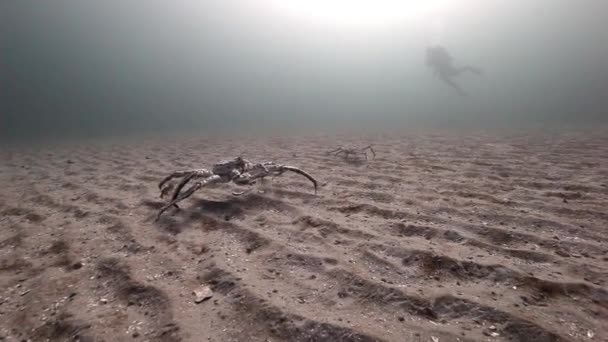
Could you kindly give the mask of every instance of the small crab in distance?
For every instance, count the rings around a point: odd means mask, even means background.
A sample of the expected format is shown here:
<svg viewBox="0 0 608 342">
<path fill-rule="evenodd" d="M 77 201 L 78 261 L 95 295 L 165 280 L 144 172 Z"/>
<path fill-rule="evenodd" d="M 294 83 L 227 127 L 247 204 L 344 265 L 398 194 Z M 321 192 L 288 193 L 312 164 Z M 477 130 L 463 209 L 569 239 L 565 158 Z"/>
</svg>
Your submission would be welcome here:
<svg viewBox="0 0 608 342">
<path fill-rule="evenodd" d="M 364 155 L 365 156 L 365 160 L 368 160 L 367 150 L 368 150 L 372 153 L 374 160 L 376 155 L 376 154 L 372 147 L 372 145 L 369 145 L 363 148 L 344 148 L 340 147 L 336 149 L 327 152 L 327 154 L 334 154 L 334 156 L 339 156 L 337 155 L 344 154 L 344 159 L 349 159 L 349 156 L 353 156 L 356 157 L 360 155 Z"/>
<path fill-rule="evenodd" d="M 220 183 L 228 183 L 232 182 L 238 185 L 250 185 L 255 184 L 257 179 L 262 179 L 269 176 L 276 177 L 282 175 L 285 171 L 289 171 L 300 174 L 307 178 L 313 183 L 316 195 L 318 185 L 317 181 L 310 175 L 306 172 L 296 167 L 285 165 L 277 164 L 273 162 L 253 163 L 240 157 L 229 160 L 225 160 L 213 165 L 212 170 L 200 169 L 185 171 L 176 171 L 164 178 L 159 184 L 162 198 L 172 191 L 175 185 L 171 180 L 175 178 L 182 178 L 175 189 L 169 203 L 162 207 L 157 215 L 156 220 L 158 220 L 165 211 L 171 207 L 179 208 L 177 203 L 189 197 L 195 192 L 203 187 Z M 194 179 L 199 179 L 195 184 L 183 192 L 181 191 L 187 183 Z M 233 195 L 241 195 L 246 192 L 233 193 Z"/>
</svg>

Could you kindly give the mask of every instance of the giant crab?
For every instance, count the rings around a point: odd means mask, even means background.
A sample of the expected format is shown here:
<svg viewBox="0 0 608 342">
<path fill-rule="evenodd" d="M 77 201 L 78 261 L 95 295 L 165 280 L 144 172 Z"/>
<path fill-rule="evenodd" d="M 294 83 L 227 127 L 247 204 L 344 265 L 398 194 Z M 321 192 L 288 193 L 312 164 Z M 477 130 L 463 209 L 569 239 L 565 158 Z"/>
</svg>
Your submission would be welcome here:
<svg viewBox="0 0 608 342">
<path fill-rule="evenodd" d="M 220 183 L 228 183 L 232 182 L 238 185 L 250 185 L 255 184 L 257 179 L 262 179 L 269 176 L 276 177 L 281 175 L 287 171 L 295 172 L 309 179 L 313 183 L 316 195 L 318 185 L 317 181 L 308 173 L 296 167 L 277 164 L 273 162 L 253 163 L 241 157 L 222 161 L 213 165 L 212 170 L 203 169 L 199 169 L 187 171 L 176 171 L 164 178 L 159 184 L 159 188 L 161 191 L 161 198 L 165 197 L 176 185 L 172 182 L 168 182 L 175 178 L 182 178 L 175 189 L 169 203 L 162 207 L 157 215 L 156 220 L 158 220 L 165 211 L 171 207 L 179 208 L 177 203 L 189 197 L 195 192 L 203 187 Z M 201 179 L 183 192 L 182 190 L 192 179 Z M 245 192 L 237 193 L 233 192 L 233 195 L 240 195 Z"/>
<path fill-rule="evenodd" d="M 327 154 L 334 154 L 334 156 L 339 156 L 337 155 L 344 154 L 344 159 L 349 159 L 349 156 L 355 156 L 364 155 L 366 160 L 368 160 L 367 150 L 369 150 L 372 154 L 374 159 L 376 155 L 374 149 L 373 151 L 372 145 L 369 145 L 363 148 L 353 148 L 355 147 L 344 148 L 340 147 L 333 150 L 327 152 Z"/>
</svg>

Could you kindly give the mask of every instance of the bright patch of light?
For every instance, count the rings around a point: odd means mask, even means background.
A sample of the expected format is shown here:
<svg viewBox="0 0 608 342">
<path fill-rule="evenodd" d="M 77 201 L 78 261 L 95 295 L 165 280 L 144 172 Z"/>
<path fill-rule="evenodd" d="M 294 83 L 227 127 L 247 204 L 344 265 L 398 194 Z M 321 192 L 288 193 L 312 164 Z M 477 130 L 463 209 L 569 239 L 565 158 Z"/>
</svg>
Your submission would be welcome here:
<svg viewBox="0 0 608 342">
<path fill-rule="evenodd" d="M 265 0 L 270 2 L 274 8 L 312 24 L 316 24 L 358 29 L 370 29 L 394 26 L 409 21 L 417 19 L 432 12 L 446 9 L 448 5 L 452 4 L 458 0 Z"/>
</svg>

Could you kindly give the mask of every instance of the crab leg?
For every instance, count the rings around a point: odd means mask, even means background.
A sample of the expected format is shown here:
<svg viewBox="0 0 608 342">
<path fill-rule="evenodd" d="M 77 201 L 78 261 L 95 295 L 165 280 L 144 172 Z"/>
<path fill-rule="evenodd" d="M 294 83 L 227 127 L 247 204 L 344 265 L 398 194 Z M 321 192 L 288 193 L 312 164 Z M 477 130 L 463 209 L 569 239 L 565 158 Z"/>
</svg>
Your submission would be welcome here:
<svg viewBox="0 0 608 342">
<path fill-rule="evenodd" d="M 299 174 L 302 175 L 307 178 L 313 183 L 315 190 L 315 194 L 317 193 L 318 183 L 311 175 L 304 171 L 298 168 L 290 166 L 279 166 L 276 174 L 275 177 L 278 176 L 282 175 L 285 171 L 291 171 Z"/>
<path fill-rule="evenodd" d="M 173 206 L 176 206 L 177 203 L 191 196 L 195 192 L 204 186 L 216 183 L 219 183 L 223 181 L 222 177 L 217 175 L 213 175 L 201 181 L 196 183 L 191 187 L 184 192 L 180 194 L 174 199 L 169 203 L 162 208 L 160 210 L 156 217 L 155 222 L 159 220 L 161 215 L 168 209 Z"/>
<path fill-rule="evenodd" d="M 185 185 L 191 180 L 195 178 L 205 178 L 209 177 L 213 175 L 213 173 L 207 170 L 202 169 L 202 170 L 193 171 L 192 173 L 188 175 L 184 178 L 182 180 L 178 185 L 172 197 L 171 201 L 175 200 Z"/>
<path fill-rule="evenodd" d="M 252 191 L 252 188 L 242 191 L 238 192 L 233 192 L 231 193 L 235 196 L 241 196 Z"/>
<path fill-rule="evenodd" d="M 238 185 L 251 185 L 249 186 L 256 184 L 256 180 L 252 179 L 251 175 L 249 173 L 245 173 L 243 174 L 242 174 L 237 177 L 233 178 L 233 182 Z M 235 196 L 240 196 L 253 190 L 250 187 L 249 189 L 242 191 L 234 191 L 231 193 Z M 262 180 L 263 182 L 263 178 L 262 176 Z"/>
<path fill-rule="evenodd" d="M 334 153 L 342 150 L 342 148 L 337 148 L 335 149 L 327 152 L 327 154 L 329 154 Z"/>
<path fill-rule="evenodd" d="M 190 174 L 183 178 L 180 182 L 177 187 L 174 191 L 171 201 L 175 200 L 179 194 L 181 190 L 189 181 L 195 177 L 195 173 L 190 173 Z M 162 192 L 161 197 L 164 197 L 164 194 L 168 193 L 173 187 L 171 183 L 171 186 L 164 189 L 163 194 Z M 176 208 L 179 209 L 179 207 L 176 203 L 172 205 Z"/>
<path fill-rule="evenodd" d="M 372 153 L 375 160 L 376 154 L 371 145 L 368 146 L 364 149 L 369 149 Z"/>
<path fill-rule="evenodd" d="M 174 178 L 183 177 L 188 175 L 192 173 L 194 171 L 192 170 L 190 171 L 178 171 L 174 172 L 163 179 L 158 185 L 159 189 L 162 189 L 163 185 L 170 180 Z"/>
<path fill-rule="evenodd" d="M 335 154 L 336 157 L 342 153 L 346 154 L 345 155 L 345 158 L 348 158 L 348 151 L 341 149 L 336 153 Z"/>
<path fill-rule="evenodd" d="M 196 170 L 182 171 L 178 171 L 174 172 L 163 179 L 158 185 L 159 189 L 163 189 L 164 184 L 171 180 L 171 179 L 176 178 L 184 177 L 189 175 L 192 173 L 204 174 L 204 175 L 208 176 L 212 174 L 211 172 L 205 169 L 198 169 Z"/>
</svg>

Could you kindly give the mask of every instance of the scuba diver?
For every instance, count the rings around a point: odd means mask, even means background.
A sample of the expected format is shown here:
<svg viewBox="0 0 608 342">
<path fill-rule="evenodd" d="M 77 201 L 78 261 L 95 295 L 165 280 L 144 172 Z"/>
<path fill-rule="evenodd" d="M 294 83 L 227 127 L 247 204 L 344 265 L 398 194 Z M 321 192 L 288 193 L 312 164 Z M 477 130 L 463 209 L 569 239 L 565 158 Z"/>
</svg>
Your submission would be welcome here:
<svg viewBox="0 0 608 342">
<path fill-rule="evenodd" d="M 461 96 L 467 95 L 454 80 L 454 78 L 464 73 L 468 72 L 479 75 L 483 72 L 478 68 L 470 66 L 464 66 L 458 67 L 454 66 L 452 57 L 444 47 L 438 45 L 427 48 L 426 61 L 427 65 L 434 70 L 437 75 L 445 82 L 456 90 Z"/>
</svg>

